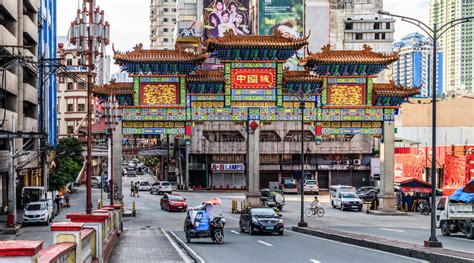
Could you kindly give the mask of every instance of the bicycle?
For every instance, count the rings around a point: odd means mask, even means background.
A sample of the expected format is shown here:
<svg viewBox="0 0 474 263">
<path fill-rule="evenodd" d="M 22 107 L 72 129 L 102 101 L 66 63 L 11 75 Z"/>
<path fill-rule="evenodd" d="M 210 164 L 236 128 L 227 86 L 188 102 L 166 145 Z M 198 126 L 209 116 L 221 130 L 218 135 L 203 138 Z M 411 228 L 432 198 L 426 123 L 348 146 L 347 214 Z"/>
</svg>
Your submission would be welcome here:
<svg viewBox="0 0 474 263">
<path fill-rule="evenodd" d="M 321 207 L 311 206 L 305 210 L 305 214 L 308 218 L 309 217 L 317 215 L 319 217 L 320 217 L 324 216 L 325 212 L 325 210 Z"/>
</svg>

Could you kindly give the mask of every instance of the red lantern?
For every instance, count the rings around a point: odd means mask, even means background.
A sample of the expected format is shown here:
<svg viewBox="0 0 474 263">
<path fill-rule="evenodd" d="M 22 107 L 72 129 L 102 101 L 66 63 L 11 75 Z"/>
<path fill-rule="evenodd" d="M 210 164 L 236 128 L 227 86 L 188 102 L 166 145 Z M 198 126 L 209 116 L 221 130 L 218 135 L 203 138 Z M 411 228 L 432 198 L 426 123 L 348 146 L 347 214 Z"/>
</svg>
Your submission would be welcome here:
<svg viewBox="0 0 474 263">
<path fill-rule="evenodd" d="M 190 125 L 186 125 L 185 130 L 185 135 L 191 135 L 191 126 Z"/>
<path fill-rule="evenodd" d="M 249 125 L 249 127 L 253 130 L 254 130 L 259 127 L 259 124 L 255 121 L 251 121 Z"/>
<path fill-rule="evenodd" d="M 321 135 L 322 133 L 322 128 L 319 124 L 317 127 L 316 125 L 316 135 Z"/>
</svg>

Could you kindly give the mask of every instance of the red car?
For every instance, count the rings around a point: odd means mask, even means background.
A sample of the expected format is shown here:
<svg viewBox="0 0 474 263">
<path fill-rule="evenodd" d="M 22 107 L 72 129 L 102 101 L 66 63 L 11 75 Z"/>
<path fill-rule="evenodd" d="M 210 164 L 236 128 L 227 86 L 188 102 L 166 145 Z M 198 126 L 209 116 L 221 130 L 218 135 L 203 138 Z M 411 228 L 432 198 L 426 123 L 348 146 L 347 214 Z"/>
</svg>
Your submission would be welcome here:
<svg viewBox="0 0 474 263">
<path fill-rule="evenodd" d="M 176 194 L 166 194 L 161 198 L 160 203 L 161 209 L 163 209 L 169 211 L 185 211 L 187 210 L 187 206 L 186 199 L 181 196 L 182 195 Z"/>
</svg>

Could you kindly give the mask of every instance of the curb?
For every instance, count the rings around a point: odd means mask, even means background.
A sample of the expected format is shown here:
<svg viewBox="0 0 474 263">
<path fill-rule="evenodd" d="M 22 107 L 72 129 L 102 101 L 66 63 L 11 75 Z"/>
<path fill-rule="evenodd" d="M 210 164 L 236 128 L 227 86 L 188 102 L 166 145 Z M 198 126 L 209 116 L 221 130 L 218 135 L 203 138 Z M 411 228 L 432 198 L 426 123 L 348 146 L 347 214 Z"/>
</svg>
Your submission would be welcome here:
<svg viewBox="0 0 474 263">
<path fill-rule="evenodd" d="M 205 263 L 204 259 L 203 259 L 193 250 L 180 239 L 178 238 L 174 232 L 170 231 L 166 231 L 173 240 L 177 243 L 179 247 L 185 251 L 188 256 L 192 258 L 194 262 L 201 263 Z"/>
<path fill-rule="evenodd" d="M 410 243 L 367 235 L 340 231 L 331 229 L 310 228 L 292 227 L 292 230 L 299 233 L 315 236 L 327 239 L 373 249 L 395 254 L 418 259 L 424 260 L 435 263 L 452 263 L 450 262 L 465 263 L 474 262 L 474 254 L 442 248 L 428 248 L 418 245 Z"/>
</svg>

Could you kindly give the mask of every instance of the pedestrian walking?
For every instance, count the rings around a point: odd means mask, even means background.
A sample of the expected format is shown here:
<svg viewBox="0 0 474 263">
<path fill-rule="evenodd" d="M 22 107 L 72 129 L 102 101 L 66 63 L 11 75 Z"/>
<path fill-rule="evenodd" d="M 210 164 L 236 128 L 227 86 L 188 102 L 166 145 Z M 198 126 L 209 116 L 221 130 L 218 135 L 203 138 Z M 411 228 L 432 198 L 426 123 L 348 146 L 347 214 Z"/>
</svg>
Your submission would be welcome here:
<svg viewBox="0 0 474 263">
<path fill-rule="evenodd" d="M 60 201 L 59 199 L 60 203 L 61 211 L 64 207 L 64 197 L 62 196 L 60 196 Z"/>
<path fill-rule="evenodd" d="M 138 180 L 135 184 L 135 191 L 136 197 L 140 197 L 139 192 L 139 183 Z"/>
<path fill-rule="evenodd" d="M 70 207 L 70 194 L 68 190 L 64 195 L 64 198 L 66 203 L 65 207 L 68 208 Z"/>
<path fill-rule="evenodd" d="M 58 195 L 57 194 L 54 200 L 57 208 L 58 213 L 59 213 L 61 209 L 60 202 L 60 196 Z"/>
<path fill-rule="evenodd" d="M 131 181 L 130 192 L 130 196 L 135 197 L 135 183 L 134 185 L 133 181 Z"/>
</svg>

